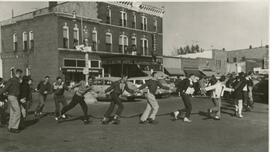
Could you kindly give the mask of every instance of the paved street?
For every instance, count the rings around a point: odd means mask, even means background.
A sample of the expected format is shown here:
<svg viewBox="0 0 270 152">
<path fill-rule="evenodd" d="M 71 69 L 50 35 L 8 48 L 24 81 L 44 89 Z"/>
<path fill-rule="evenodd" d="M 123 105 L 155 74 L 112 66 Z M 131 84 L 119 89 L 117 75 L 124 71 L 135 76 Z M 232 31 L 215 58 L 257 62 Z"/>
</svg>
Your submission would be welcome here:
<svg viewBox="0 0 270 152">
<path fill-rule="evenodd" d="M 259 103 L 255 103 L 255 108 L 253 112 L 245 113 L 243 119 L 236 118 L 231 116 L 233 112 L 229 104 L 224 101 L 224 106 L 222 116 L 222 120 L 216 121 L 208 118 L 205 114 L 206 110 L 212 104 L 208 98 L 197 98 L 193 100 L 193 106 L 192 123 L 188 124 L 181 121 L 171 121 L 168 113 L 178 108 L 183 106 L 182 101 L 176 97 L 167 98 L 159 100 L 160 106 L 159 116 L 157 118 L 160 124 L 154 125 L 142 125 L 138 124 L 138 117 L 136 116 L 144 110 L 145 104 L 145 100 L 131 103 L 125 103 L 125 109 L 123 115 L 131 118 L 121 118 L 121 125 L 100 125 L 100 119 L 108 106 L 106 102 L 89 105 L 89 113 L 98 118 L 93 118 L 93 124 L 85 125 L 79 120 L 75 120 L 58 124 L 53 117 L 49 115 L 44 117 L 37 123 L 30 126 L 25 130 L 19 134 L 9 134 L 5 128 L 0 128 L 0 152 L 21 152 L 25 151 L 30 152 L 89 152 L 177 152 L 219 152 L 264 152 L 268 151 L 268 105 Z M 79 104 L 75 109 L 69 112 L 74 118 L 79 117 L 81 113 Z M 45 111 L 50 112 L 54 111 L 54 105 L 51 99 L 46 106 Z"/>
</svg>

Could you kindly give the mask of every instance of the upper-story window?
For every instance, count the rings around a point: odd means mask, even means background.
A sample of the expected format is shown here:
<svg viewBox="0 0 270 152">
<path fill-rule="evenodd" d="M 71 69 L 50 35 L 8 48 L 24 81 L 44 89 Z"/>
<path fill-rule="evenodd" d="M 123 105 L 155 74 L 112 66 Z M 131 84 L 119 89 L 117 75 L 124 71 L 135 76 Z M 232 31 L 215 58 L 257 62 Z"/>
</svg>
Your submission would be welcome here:
<svg viewBox="0 0 270 152">
<path fill-rule="evenodd" d="M 148 42 L 149 41 L 145 38 L 141 38 L 141 43 L 142 55 L 149 55 Z"/>
<path fill-rule="evenodd" d="M 105 40 L 106 46 L 106 50 L 111 52 L 112 50 L 112 35 L 109 30 L 107 33 L 106 31 L 106 36 Z"/>
<path fill-rule="evenodd" d="M 241 60 L 244 61 L 247 59 L 244 57 L 242 57 Z"/>
<path fill-rule="evenodd" d="M 93 51 L 97 51 L 97 31 L 95 27 L 94 28 L 92 32 L 92 49 Z"/>
<path fill-rule="evenodd" d="M 132 55 L 136 55 L 137 54 L 136 50 L 137 52 L 137 40 L 136 35 L 132 35 L 131 39 L 132 51 Z"/>
<path fill-rule="evenodd" d="M 68 28 L 67 23 L 65 23 L 65 25 L 63 27 L 63 48 L 69 48 L 69 26 Z"/>
<path fill-rule="evenodd" d="M 89 38 L 88 40 L 89 36 L 89 32 L 87 26 L 84 26 L 83 31 L 83 43 L 85 46 L 89 46 Z"/>
<path fill-rule="evenodd" d="M 153 27 L 155 32 L 157 32 L 157 28 L 158 24 L 157 19 L 154 19 Z"/>
<path fill-rule="evenodd" d="M 122 34 L 119 36 L 119 52 L 123 53 L 124 55 L 127 51 L 128 45 L 128 37 L 126 35 Z"/>
<path fill-rule="evenodd" d="M 233 62 L 237 62 L 237 58 L 235 56 L 233 59 Z"/>
<path fill-rule="evenodd" d="M 106 23 L 111 24 L 111 9 L 108 5 L 107 10 L 107 16 Z"/>
<path fill-rule="evenodd" d="M 136 28 L 136 15 L 134 11 L 133 15 L 132 28 Z"/>
<path fill-rule="evenodd" d="M 141 29 L 146 31 L 147 29 L 147 18 L 144 16 L 142 16 L 142 18 Z"/>
<path fill-rule="evenodd" d="M 18 46 L 17 41 L 17 34 L 15 32 L 13 35 L 13 50 L 16 51 L 17 51 L 17 47 L 18 49 L 17 44 Z"/>
<path fill-rule="evenodd" d="M 27 50 L 27 46 L 28 40 L 27 32 L 23 32 L 23 50 Z"/>
<path fill-rule="evenodd" d="M 124 11 L 120 11 L 121 16 L 120 21 L 120 26 L 122 26 L 126 27 L 127 25 L 127 13 Z"/>
<path fill-rule="evenodd" d="M 34 35 L 33 31 L 30 31 L 29 34 L 29 48 L 32 50 L 34 47 Z"/>
<path fill-rule="evenodd" d="M 79 46 L 79 29 L 77 24 L 76 23 L 73 29 L 73 43 L 74 49 L 78 44 Z"/>
</svg>

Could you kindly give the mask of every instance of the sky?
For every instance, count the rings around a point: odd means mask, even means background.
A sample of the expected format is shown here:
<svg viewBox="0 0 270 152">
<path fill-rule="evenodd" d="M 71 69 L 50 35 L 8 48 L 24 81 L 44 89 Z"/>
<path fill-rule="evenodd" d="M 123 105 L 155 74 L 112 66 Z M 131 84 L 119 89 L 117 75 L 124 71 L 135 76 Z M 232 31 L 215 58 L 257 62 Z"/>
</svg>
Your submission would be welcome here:
<svg viewBox="0 0 270 152">
<path fill-rule="evenodd" d="M 163 51 L 165 55 L 172 55 L 173 50 L 182 46 L 194 44 L 197 44 L 201 47 L 206 50 L 213 48 L 220 49 L 224 48 L 227 50 L 231 50 L 247 48 L 251 45 L 254 47 L 268 44 L 268 29 L 269 23 L 268 10 L 269 5 L 267 1 L 251 1 L 247 2 L 146 2 L 148 4 L 160 7 L 165 6 L 165 14 L 163 18 Z M 28 12 L 40 8 L 48 6 L 48 2 L 8 2 L 0 1 L 0 21 L 11 17 L 11 10 L 13 9 L 15 15 Z"/>
</svg>

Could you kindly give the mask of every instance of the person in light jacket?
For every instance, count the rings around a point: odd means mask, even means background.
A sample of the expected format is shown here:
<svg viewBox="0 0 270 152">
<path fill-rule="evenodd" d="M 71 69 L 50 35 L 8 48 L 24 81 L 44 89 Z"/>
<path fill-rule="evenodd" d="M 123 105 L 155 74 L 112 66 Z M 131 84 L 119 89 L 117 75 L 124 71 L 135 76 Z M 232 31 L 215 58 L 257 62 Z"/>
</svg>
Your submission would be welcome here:
<svg viewBox="0 0 270 152">
<path fill-rule="evenodd" d="M 220 120 L 221 116 L 221 98 L 223 95 L 225 90 L 226 91 L 231 92 L 234 90 L 230 88 L 227 88 L 224 83 L 226 79 L 225 76 L 221 76 L 221 77 L 215 84 L 204 88 L 206 92 L 207 91 L 213 90 L 212 91 L 211 97 L 214 104 L 214 107 L 213 107 L 208 110 L 210 116 L 213 113 L 215 113 L 214 119 L 216 120 Z"/>
</svg>

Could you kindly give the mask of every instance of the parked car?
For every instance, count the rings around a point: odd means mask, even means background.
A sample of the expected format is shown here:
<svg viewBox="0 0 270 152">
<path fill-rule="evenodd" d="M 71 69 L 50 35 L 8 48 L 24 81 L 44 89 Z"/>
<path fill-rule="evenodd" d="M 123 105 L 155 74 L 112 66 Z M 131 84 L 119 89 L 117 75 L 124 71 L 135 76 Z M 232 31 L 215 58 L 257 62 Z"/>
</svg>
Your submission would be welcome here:
<svg viewBox="0 0 270 152">
<path fill-rule="evenodd" d="M 261 80 L 257 83 L 254 85 L 253 92 L 254 97 L 259 97 L 259 100 L 265 103 L 268 103 L 268 96 L 269 94 L 268 89 L 269 91 L 268 84 L 268 76 L 264 76 L 266 77 L 261 78 Z"/>
<path fill-rule="evenodd" d="M 94 83 L 93 88 L 95 93 L 96 91 L 97 95 L 97 100 L 102 101 L 111 99 L 111 97 L 107 94 L 105 94 L 105 91 L 112 83 L 121 79 L 120 77 L 103 77 L 101 78 L 97 78 Z M 122 94 L 120 98 L 124 100 L 128 100 L 129 101 L 134 100 L 134 99 L 136 95 L 131 94 L 125 91 L 124 90 L 123 96 Z M 129 88 L 133 88 L 134 90 L 134 87 L 132 83 L 128 82 L 128 84 Z"/>
<path fill-rule="evenodd" d="M 148 80 L 152 78 L 148 76 L 149 77 L 133 77 L 128 79 L 129 82 L 133 83 L 136 87 L 140 87 L 141 86 L 145 83 L 146 83 L 147 79 Z M 166 90 L 158 87 L 156 94 L 156 97 L 160 98 L 166 96 L 170 95 L 171 93 L 171 91 L 170 90 Z M 162 85 L 167 86 L 171 88 L 172 88 L 172 84 L 169 84 L 165 81 L 167 80 L 162 79 L 158 79 L 158 80 Z M 144 97 L 144 94 L 147 93 L 148 89 L 147 87 L 142 90 L 143 93 L 141 94 L 137 94 L 136 96 L 137 98 Z"/>
</svg>

